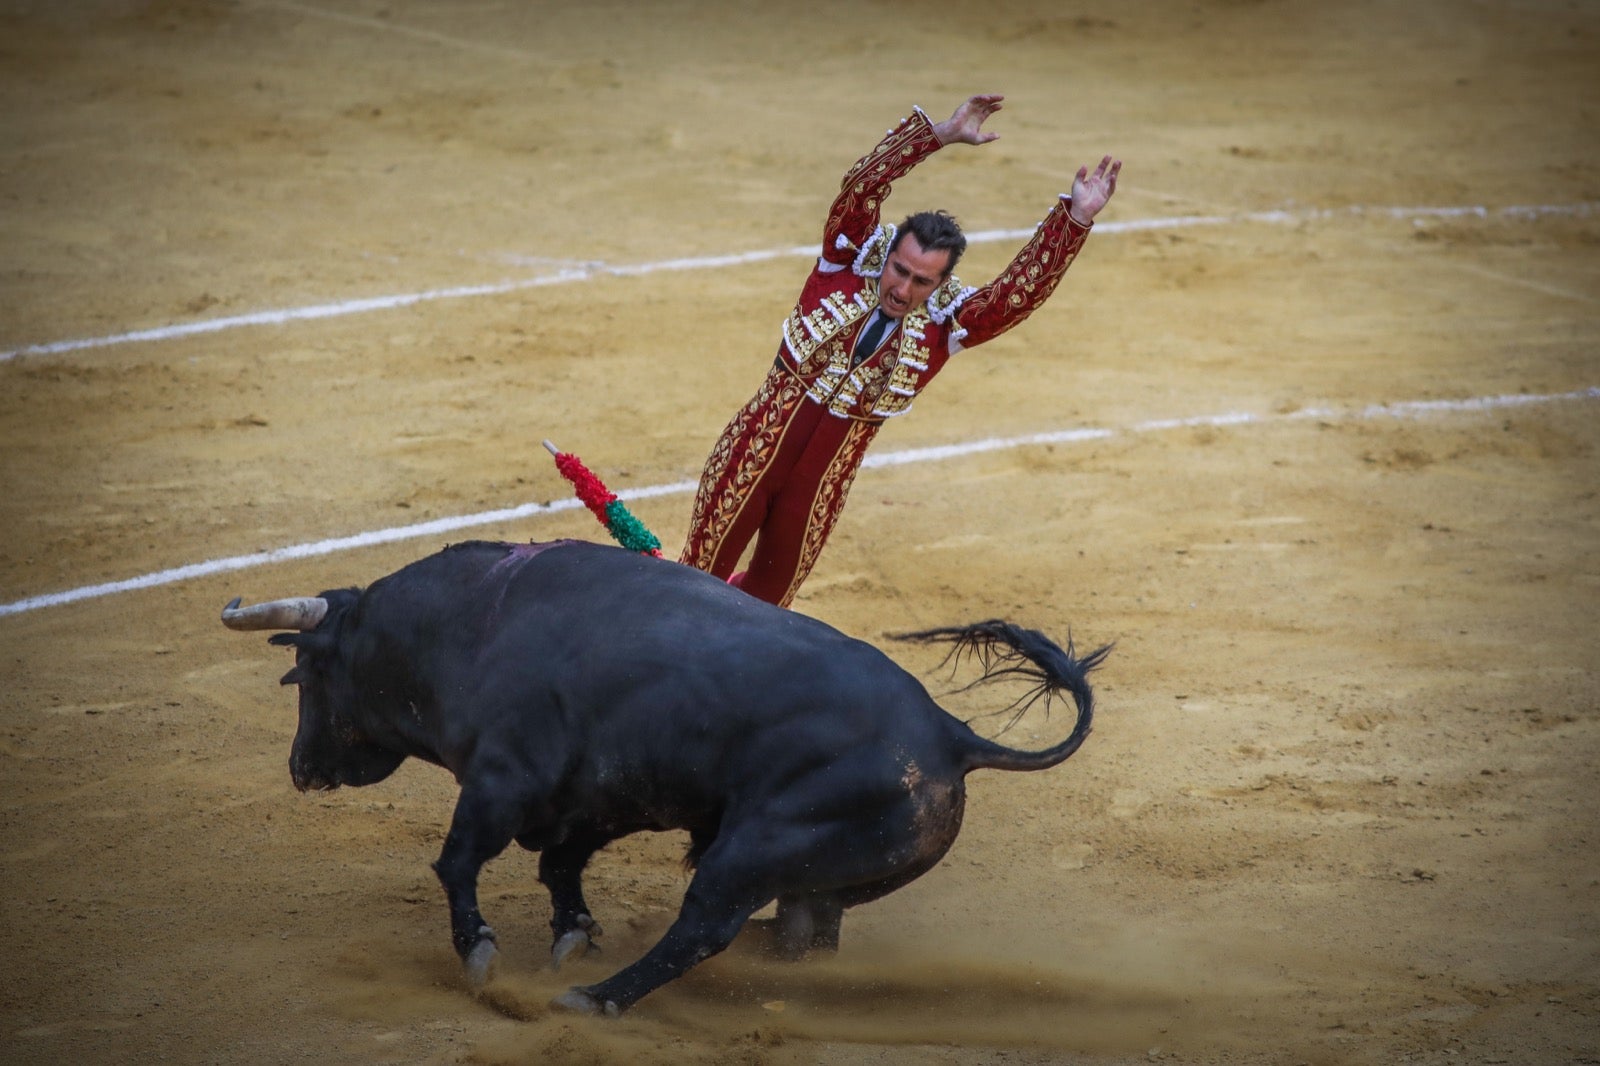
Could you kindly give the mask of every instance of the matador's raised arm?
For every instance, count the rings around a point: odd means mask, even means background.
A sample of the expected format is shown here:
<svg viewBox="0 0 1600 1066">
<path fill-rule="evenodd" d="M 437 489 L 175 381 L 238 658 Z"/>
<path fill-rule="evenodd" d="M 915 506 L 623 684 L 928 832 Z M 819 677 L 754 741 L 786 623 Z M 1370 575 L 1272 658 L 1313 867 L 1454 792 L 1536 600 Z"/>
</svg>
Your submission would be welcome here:
<svg viewBox="0 0 1600 1066">
<path fill-rule="evenodd" d="M 832 205 L 824 231 L 823 258 L 838 265 L 849 265 L 879 224 L 882 201 L 888 196 L 892 183 L 942 146 L 933 125 L 918 107 L 845 174 L 840 193 Z"/>
<path fill-rule="evenodd" d="M 954 143 L 981 145 L 997 140 L 999 135 L 982 129 L 984 122 L 1002 107 L 1002 94 L 977 94 L 962 102 L 948 119 L 934 124 L 919 107 L 888 134 L 882 141 L 847 172 L 841 184 L 841 191 L 830 212 L 824 234 L 824 258 L 838 265 L 849 265 L 857 251 L 879 226 L 882 200 L 889 194 L 891 183 L 939 148 Z"/>
<path fill-rule="evenodd" d="M 1052 293 L 1086 241 L 1094 218 L 1114 194 L 1121 163 L 1107 154 L 1092 173 L 1082 166 L 1075 176 L 1071 195 L 1063 194 L 1025 246 L 995 281 L 968 294 L 957 311 L 955 340 L 963 347 L 971 347 L 993 338 L 1021 323 Z"/>
</svg>

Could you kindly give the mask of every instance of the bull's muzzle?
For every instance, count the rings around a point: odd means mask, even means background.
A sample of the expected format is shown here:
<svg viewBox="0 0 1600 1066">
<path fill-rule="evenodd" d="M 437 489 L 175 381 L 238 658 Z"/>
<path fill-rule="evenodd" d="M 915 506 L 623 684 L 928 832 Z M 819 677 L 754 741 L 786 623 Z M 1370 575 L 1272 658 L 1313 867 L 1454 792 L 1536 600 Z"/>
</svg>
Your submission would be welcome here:
<svg viewBox="0 0 1600 1066">
<path fill-rule="evenodd" d="M 340 781 L 307 771 L 297 769 L 291 764 L 291 780 L 297 791 L 304 792 L 331 791 L 340 788 Z"/>
<path fill-rule="evenodd" d="M 228 628 L 236 630 L 291 630 L 308 631 L 316 628 L 328 611 L 328 601 L 320 597 L 301 597 L 278 600 L 241 608 L 239 597 L 235 597 L 222 611 L 221 620 Z"/>
</svg>

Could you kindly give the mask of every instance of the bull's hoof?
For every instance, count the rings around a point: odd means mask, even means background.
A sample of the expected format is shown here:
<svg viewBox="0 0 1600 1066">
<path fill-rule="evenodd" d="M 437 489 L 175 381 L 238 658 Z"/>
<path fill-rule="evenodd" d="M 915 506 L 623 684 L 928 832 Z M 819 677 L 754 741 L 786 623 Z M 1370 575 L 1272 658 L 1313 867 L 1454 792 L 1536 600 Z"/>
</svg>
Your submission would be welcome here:
<svg viewBox="0 0 1600 1066">
<path fill-rule="evenodd" d="M 619 1017 L 622 1012 L 615 1002 L 609 1001 L 602 1003 L 582 987 L 575 987 L 550 1002 L 553 1008 L 591 1016 Z"/>
<path fill-rule="evenodd" d="M 560 937 L 553 946 L 551 966 L 552 970 L 558 970 L 565 961 L 574 955 L 584 955 L 591 949 L 592 943 L 589 935 L 581 930 L 572 930 Z"/>
<path fill-rule="evenodd" d="M 492 932 L 486 927 L 479 932 L 482 937 L 473 947 L 464 960 L 464 970 L 467 981 L 474 990 L 481 990 L 492 975 L 497 951 Z"/>
<path fill-rule="evenodd" d="M 596 941 L 602 934 L 602 928 L 591 916 L 584 914 L 577 917 L 576 921 L 579 928 L 570 930 L 560 936 L 552 947 L 552 969 L 557 970 L 569 958 L 575 955 L 585 955 L 591 952 L 599 952 L 600 948 Z"/>
</svg>

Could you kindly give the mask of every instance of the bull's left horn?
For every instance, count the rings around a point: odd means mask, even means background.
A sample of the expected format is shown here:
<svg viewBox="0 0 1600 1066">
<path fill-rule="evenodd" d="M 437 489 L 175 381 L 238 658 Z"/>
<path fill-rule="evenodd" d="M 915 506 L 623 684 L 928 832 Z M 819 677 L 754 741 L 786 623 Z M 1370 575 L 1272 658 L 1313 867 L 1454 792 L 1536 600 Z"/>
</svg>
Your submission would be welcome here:
<svg viewBox="0 0 1600 1066">
<path fill-rule="evenodd" d="M 307 631 L 316 628 L 327 612 L 329 603 L 322 597 L 297 597 L 259 604 L 246 608 L 239 608 L 240 598 L 236 597 L 222 611 L 221 620 L 227 627 L 237 630 L 257 630 L 270 629 Z"/>
</svg>

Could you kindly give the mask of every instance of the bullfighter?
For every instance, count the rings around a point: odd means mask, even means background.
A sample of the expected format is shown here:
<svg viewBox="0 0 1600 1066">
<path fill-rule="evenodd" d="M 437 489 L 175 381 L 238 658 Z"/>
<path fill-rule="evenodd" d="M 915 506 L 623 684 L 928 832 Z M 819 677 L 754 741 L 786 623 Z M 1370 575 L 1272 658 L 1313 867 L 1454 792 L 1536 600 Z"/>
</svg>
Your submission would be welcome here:
<svg viewBox="0 0 1600 1066">
<path fill-rule="evenodd" d="M 912 214 L 899 226 L 880 222 L 880 208 L 894 181 L 947 144 L 985 145 L 998 137 L 982 125 L 1001 105 L 1002 95 L 990 94 L 968 98 L 944 122 L 933 123 L 919 107 L 847 172 L 828 216 L 820 256 L 783 328 L 777 358 L 753 398 L 735 414 L 715 445 L 702 472 L 681 562 L 709 572 L 768 602 L 787 607 L 811 570 L 840 512 L 866 451 L 886 419 L 901 415 L 954 354 L 993 339 L 1023 321 L 1051 294 L 1083 245 L 1095 217 L 1113 195 L 1121 163 L 1107 154 L 1093 171 L 1083 166 L 1029 241 L 1000 276 L 984 287 L 966 287 L 952 274 L 967 242 L 954 218 L 940 210 Z M 732 573 L 752 536 L 757 540 L 747 571 Z"/>
</svg>

